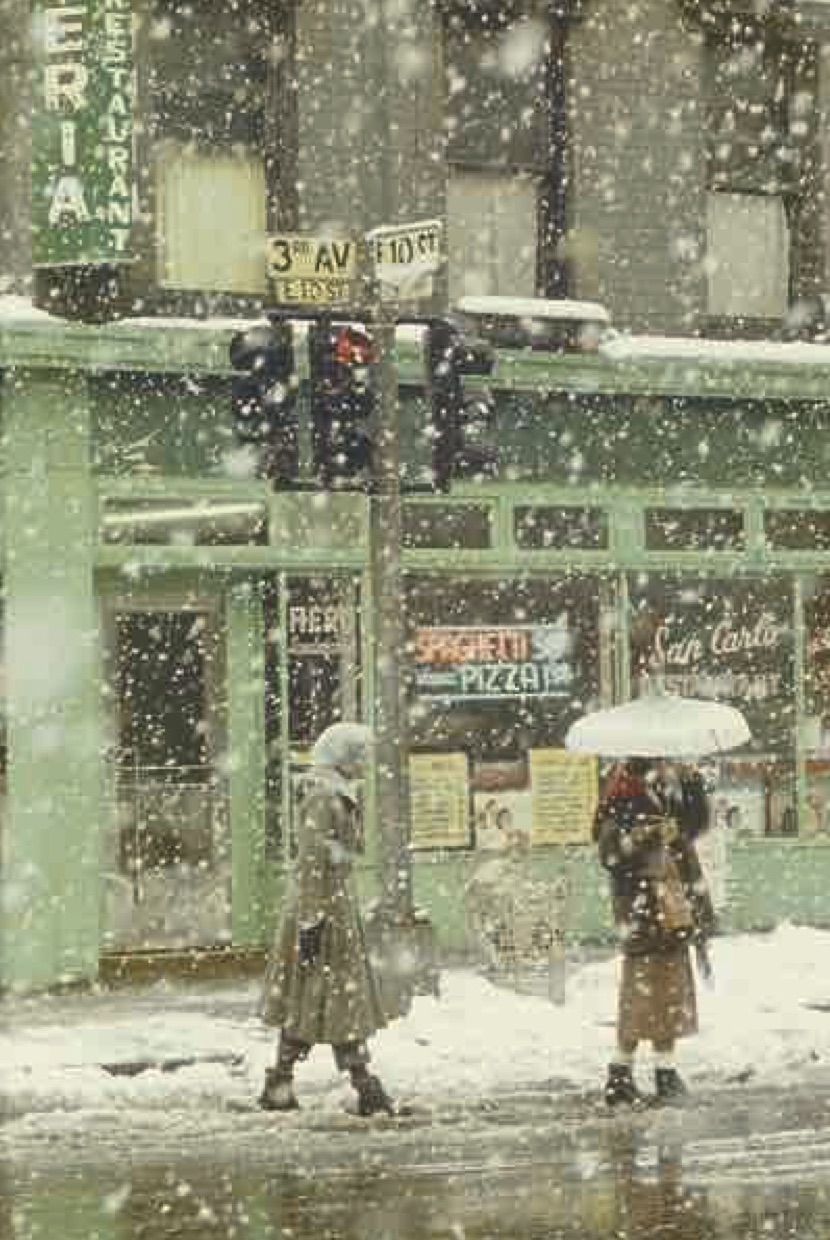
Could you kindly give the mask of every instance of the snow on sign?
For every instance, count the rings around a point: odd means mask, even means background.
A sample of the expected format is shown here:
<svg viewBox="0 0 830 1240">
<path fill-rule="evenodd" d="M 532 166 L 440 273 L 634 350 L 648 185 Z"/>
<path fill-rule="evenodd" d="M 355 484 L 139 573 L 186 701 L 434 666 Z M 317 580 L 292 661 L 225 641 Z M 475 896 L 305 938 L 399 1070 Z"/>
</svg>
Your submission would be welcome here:
<svg viewBox="0 0 830 1240">
<path fill-rule="evenodd" d="M 431 291 L 431 277 L 444 261 L 444 226 L 442 220 L 430 219 L 407 224 L 383 226 L 373 229 L 365 235 L 376 279 L 383 285 L 393 286 L 401 296 L 425 296 Z"/>
<path fill-rule="evenodd" d="M 296 234 L 271 235 L 267 241 L 267 274 L 278 302 L 311 305 L 347 303 L 354 298 L 358 266 L 358 244 L 351 238 L 318 237 Z"/>
</svg>

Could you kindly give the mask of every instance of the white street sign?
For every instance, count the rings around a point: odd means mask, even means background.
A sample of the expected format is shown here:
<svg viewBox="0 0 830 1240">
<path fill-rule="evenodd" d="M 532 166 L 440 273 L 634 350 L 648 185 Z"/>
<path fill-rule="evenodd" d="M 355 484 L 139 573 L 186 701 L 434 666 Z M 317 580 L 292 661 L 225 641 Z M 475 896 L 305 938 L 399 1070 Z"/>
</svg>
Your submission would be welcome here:
<svg viewBox="0 0 830 1240">
<path fill-rule="evenodd" d="M 392 286 L 400 296 L 425 296 L 431 289 L 431 277 L 445 261 L 444 222 L 437 218 L 399 225 L 380 226 L 366 233 L 366 240 L 376 279 L 383 285 Z"/>
<path fill-rule="evenodd" d="M 348 303 L 354 299 L 358 268 L 358 243 L 352 238 L 317 237 L 298 234 L 281 234 L 267 237 L 267 275 L 273 286 L 276 299 L 279 303 L 322 304 Z"/>
</svg>

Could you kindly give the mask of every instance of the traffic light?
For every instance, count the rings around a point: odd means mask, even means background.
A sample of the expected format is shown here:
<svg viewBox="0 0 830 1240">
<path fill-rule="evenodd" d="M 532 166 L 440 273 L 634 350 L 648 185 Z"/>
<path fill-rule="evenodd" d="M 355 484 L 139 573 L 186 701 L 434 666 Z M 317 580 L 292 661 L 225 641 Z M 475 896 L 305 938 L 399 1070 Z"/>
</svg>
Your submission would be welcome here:
<svg viewBox="0 0 830 1240">
<path fill-rule="evenodd" d="M 313 467 L 315 478 L 325 488 L 370 486 L 374 472 L 374 425 L 377 394 L 375 376 L 376 347 L 373 337 L 362 327 L 319 322 L 309 327 L 309 354 L 311 382 Z"/>
<path fill-rule="evenodd" d="M 237 442 L 262 448 L 264 473 L 277 486 L 289 485 L 297 480 L 299 467 L 298 413 L 297 408 L 298 382 L 295 370 L 292 330 L 290 323 L 268 323 L 254 325 L 232 337 L 229 348 L 231 365 L 242 373 L 233 380 L 231 396 L 233 429 Z"/>
<path fill-rule="evenodd" d="M 487 342 L 467 336 L 451 321 L 440 319 L 430 321 L 427 336 L 430 394 L 432 414 L 432 474 L 434 488 L 447 492 L 453 480 L 492 477 L 497 471 L 498 454 L 493 444 L 488 441 L 494 418 L 494 404 L 489 392 L 480 389 L 469 394 L 464 387 L 466 376 L 491 376 L 495 363 L 495 354 Z"/>
</svg>

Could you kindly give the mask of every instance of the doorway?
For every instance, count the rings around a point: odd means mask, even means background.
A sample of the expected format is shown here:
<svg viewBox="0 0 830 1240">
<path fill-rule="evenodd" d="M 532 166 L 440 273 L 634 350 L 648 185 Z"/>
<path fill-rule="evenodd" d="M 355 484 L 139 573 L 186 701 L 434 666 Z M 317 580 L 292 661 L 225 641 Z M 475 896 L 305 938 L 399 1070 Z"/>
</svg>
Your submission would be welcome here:
<svg viewBox="0 0 830 1240">
<path fill-rule="evenodd" d="M 225 747 L 224 646 L 217 603 L 210 600 L 140 605 L 113 600 L 105 612 L 107 691 L 110 737 L 108 772 L 113 809 L 104 846 L 104 946 L 111 950 L 152 950 L 217 946 L 231 941 L 231 850 L 227 792 L 217 759 Z"/>
</svg>

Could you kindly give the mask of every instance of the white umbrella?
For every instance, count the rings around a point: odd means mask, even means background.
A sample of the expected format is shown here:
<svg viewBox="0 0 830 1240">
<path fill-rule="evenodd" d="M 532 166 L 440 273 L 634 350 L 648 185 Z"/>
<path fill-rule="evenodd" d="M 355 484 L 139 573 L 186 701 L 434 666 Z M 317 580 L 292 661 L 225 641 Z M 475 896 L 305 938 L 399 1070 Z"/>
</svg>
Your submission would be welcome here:
<svg viewBox="0 0 830 1240">
<path fill-rule="evenodd" d="M 745 718 L 737 709 L 721 703 L 661 693 L 648 694 L 621 705 L 588 714 L 575 722 L 566 734 L 565 745 L 570 750 L 611 757 L 691 757 L 728 751 L 748 742 L 751 734 Z"/>
</svg>

